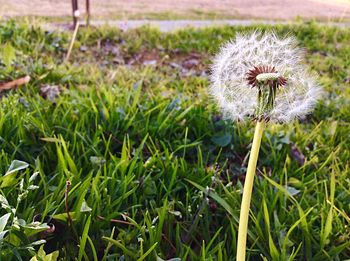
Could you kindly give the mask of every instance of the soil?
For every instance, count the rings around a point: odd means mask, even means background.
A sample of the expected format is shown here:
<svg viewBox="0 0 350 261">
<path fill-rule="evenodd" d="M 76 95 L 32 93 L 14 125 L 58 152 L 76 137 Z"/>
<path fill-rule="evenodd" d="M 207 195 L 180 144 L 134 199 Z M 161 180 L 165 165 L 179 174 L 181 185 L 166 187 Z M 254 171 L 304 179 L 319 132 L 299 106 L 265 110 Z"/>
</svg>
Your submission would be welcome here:
<svg viewBox="0 0 350 261">
<path fill-rule="evenodd" d="M 148 0 L 90 0 L 91 4 L 91 9 L 93 18 L 102 19 L 139 19 L 144 18 L 146 14 L 153 14 L 153 18 L 162 17 L 161 14 L 173 15 L 169 17 L 179 17 L 183 19 L 187 17 L 191 19 L 204 17 L 203 19 L 213 18 L 217 19 L 224 18 L 253 18 L 272 19 L 291 20 L 297 17 L 308 18 L 316 18 L 324 20 L 336 19 L 337 21 L 350 20 L 350 0 L 275 0 L 176 0 L 164 0 L 160 1 Z M 27 16 L 64 17 L 71 15 L 71 0 L 0 0 L 0 17 Z M 85 0 L 79 0 L 79 6 L 81 10 L 85 10 Z"/>
</svg>

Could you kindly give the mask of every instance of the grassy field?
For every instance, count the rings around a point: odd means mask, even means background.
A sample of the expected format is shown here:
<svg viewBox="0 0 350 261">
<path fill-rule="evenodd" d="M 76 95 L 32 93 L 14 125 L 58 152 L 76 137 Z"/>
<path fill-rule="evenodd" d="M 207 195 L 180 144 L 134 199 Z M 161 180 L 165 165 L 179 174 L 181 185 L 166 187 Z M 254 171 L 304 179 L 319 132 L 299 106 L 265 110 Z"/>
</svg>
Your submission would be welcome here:
<svg viewBox="0 0 350 261">
<path fill-rule="evenodd" d="M 0 110 L 0 203 L 0 250 L 1 260 L 48 260 L 234 260 L 241 193 L 254 124 L 225 122 L 208 93 L 208 69 L 211 57 L 218 49 L 219 45 L 237 32 L 257 29 L 249 27 L 228 27 L 181 31 L 164 35 L 152 27 L 125 32 L 110 28 L 84 29 L 80 31 L 69 63 L 63 63 L 71 32 L 46 32 L 40 28 L 10 21 L 0 24 L 0 83 L 29 74 L 32 79 L 27 86 L 1 93 Z M 279 35 L 294 34 L 307 52 L 307 61 L 326 91 L 323 101 L 318 105 L 314 114 L 289 125 L 270 125 L 264 135 L 254 188 L 248 239 L 248 260 L 345 260 L 350 258 L 350 45 L 350 29 L 328 28 L 311 23 L 291 26 L 260 26 L 261 31 L 274 29 Z"/>
</svg>

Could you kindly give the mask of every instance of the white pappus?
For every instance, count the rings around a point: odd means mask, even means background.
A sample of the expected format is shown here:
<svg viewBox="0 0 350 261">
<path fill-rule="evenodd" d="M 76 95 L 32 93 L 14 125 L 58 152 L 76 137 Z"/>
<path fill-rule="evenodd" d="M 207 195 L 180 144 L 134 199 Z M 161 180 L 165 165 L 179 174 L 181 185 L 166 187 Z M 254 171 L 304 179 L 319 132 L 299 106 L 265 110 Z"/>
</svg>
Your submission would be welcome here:
<svg viewBox="0 0 350 261">
<path fill-rule="evenodd" d="M 313 108 L 320 97 L 322 92 L 320 87 L 317 83 L 315 76 L 309 73 L 307 68 L 303 63 L 304 53 L 302 49 L 297 46 L 297 40 L 293 37 L 289 37 L 279 38 L 275 33 L 271 32 L 264 33 L 257 31 L 246 34 L 239 34 L 231 41 L 223 45 L 215 58 L 212 66 L 210 92 L 216 100 L 225 117 L 234 120 L 242 120 L 248 117 L 253 118 L 263 117 L 269 121 L 283 123 L 307 115 Z M 263 85 L 274 88 L 273 106 L 256 109 L 260 106 L 258 99 L 260 96 L 259 91 L 262 85 L 258 85 L 260 79 L 266 80 Z M 274 81 L 268 81 L 271 76 L 275 77 Z"/>
</svg>

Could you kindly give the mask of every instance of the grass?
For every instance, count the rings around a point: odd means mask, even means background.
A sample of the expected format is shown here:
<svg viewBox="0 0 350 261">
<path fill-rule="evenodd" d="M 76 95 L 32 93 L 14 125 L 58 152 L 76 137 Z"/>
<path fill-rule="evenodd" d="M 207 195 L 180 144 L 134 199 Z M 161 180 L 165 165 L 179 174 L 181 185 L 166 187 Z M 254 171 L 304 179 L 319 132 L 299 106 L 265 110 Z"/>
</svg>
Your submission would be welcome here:
<svg viewBox="0 0 350 261">
<path fill-rule="evenodd" d="M 252 123 L 232 123 L 224 121 L 207 92 L 208 80 L 203 74 L 191 71 L 182 74 L 180 68 L 174 68 L 162 61 L 200 54 L 202 66 L 207 66 L 220 44 L 240 31 L 255 29 L 251 27 L 228 27 L 199 30 L 191 29 L 165 34 L 148 27 L 126 32 L 108 28 L 80 30 L 69 64 L 62 64 L 69 41 L 69 32 L 46 32 L 38 27 L 9 21 L 0 25 L 1 82 L 29 74 L 33 80 L 25 87 L 2 93 L 0 115 L 0 188 L 2 208 L 0 212 L 0 259 L 13 260 L 44 260 L 59 256 L 58 260 L 165 260 L 233 260 L 235 256 L 239 209 L 247 157 L 254 130 Z M 294 33 L 307 53 L 307 62 L 318 75 L 327 93 L 313 115 L 289 125 L 269 125 L 264 135 L 258 164 L 259 174 L 255 181 L 248 235 L 248 260 L 345 260 L 350 258 L 350 184 L 349 177 L 350 139 L 350 90 L 349 85 L 350 35 L 348 29 L 324 27 L 312 23 L 290 26 L 258 26 L 262 30 L 275 29 L 278 34 Z M 141 64 L 117 66 L 114 61 L 117 51 L 129 62 L 139 54 L 153 50 L 160 53 L 157 67 Z M 42 98 L 40 88 L 43 84 L 59 85 L 62 93 L 53 101 Z M 297 160 L 303 154 L 307 160 L 303 166 Z M 111 46 L 118 47 L 118 51 L 110 50 Z"/>
</svg>

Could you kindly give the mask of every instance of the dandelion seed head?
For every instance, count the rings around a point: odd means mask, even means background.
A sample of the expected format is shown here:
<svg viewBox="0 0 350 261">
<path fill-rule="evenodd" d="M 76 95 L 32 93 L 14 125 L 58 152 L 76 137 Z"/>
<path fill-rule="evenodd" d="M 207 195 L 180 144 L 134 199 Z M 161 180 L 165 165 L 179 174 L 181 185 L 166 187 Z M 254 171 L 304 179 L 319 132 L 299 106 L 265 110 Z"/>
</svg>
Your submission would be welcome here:
<svg viewBox="0 0 350 261">
<path fill-rule="evenodd" d="M 210 91 L 214 98 L 215 98 L 225 117 L 234 120 L 243 120 L 248 117 L 255 117 L 256 110 L 258 103 L 257 99 L 259 82 L 267 81 L 267 83 L 274 84 L 279 87 L 276 91 L 276 95 L 273 108 L 266 112 L 266 116 L 273 122 L 288 122 L 292 120 L 306 115 L 311 111 L 320 97 L 321 89 L 317 83 L 314 75 L 309 74 L 307 69 L 303 63 L 304 51 L 298 47 L 297 42 L 293 37 L 278 38 L 275 33 L 263 33 L 256 31 L 249 34 L 238 34 L 234 39 L 222 46 L 219 52 L 214 59 L 212 67 Z"/>
</svg>

